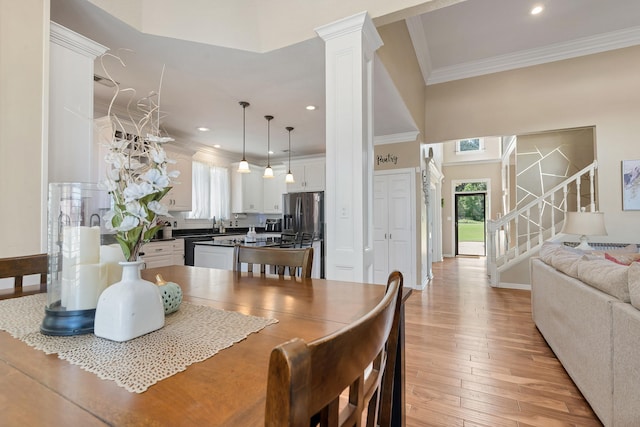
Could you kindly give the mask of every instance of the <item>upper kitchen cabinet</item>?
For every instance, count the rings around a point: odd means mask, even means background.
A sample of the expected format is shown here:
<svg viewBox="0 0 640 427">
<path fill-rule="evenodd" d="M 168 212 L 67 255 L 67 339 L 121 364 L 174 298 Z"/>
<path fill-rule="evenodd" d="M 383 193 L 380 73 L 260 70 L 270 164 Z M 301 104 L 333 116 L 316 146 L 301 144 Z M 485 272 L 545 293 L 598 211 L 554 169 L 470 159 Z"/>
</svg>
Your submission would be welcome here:
<svg viewBox="0 0 640 427">
<path fill-rule="evenodd" d="M 167 166 L 168 171 L 177 170 L 181 173 L 172 183 L 172 188 L 162 200 L 168 207 L 169 211 L 192 211 L 192 153 L 184 152 L 172 147 L 164 146 L 168 158 L 177 162 Z"/>
<path fill-rule="evenodd" d="M 291 184 L 287 184 L 287 192 L 300 192 L 323 191 L 325 190 L 325 162 L 324 158 L 321 159 L 291 160 L 291 171 L 294 177 L 295 182 Z"/>
<path fill-rule="evenodd" d="M 251 173 L 237 173 L 238 163 L 232 164 L 231 187 L 231 205 L 232 213 L 261 213 L 263 209 L 263 169 L 250 164 Z"/>
<path fill-rule="evenodd" d="M 287 192 L 286 184 L 285 182 L 286 170 L 284 166 L 273 166 L 274 178 L 270 179 L 263 179 L 263 209 L 262 213 L 269 214 L 282 214 L 282 195 Z"/>
</svg>

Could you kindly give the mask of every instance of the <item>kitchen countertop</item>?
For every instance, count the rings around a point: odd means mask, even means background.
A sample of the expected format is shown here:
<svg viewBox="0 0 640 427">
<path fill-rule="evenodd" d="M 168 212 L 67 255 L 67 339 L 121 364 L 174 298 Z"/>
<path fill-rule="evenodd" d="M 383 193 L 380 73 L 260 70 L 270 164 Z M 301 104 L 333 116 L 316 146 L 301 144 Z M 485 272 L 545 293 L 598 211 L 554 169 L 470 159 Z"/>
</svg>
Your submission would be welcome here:
<svg viewBox="0 0 640 427">
<path fill-rule="evenodd" d="M 241 244 L 245 246 L 266 247 L 279 247 L 279 242 L 269 238 L 259 240 L 253 243 L 245 242 L 243 238 L 239 238 L 237 239 L 216 239 L 212 240 L 202 241 L 195 242 L 196 245 L 211 246 L 226 247 L 233 247 L 237 245 Z"/>
</svg>

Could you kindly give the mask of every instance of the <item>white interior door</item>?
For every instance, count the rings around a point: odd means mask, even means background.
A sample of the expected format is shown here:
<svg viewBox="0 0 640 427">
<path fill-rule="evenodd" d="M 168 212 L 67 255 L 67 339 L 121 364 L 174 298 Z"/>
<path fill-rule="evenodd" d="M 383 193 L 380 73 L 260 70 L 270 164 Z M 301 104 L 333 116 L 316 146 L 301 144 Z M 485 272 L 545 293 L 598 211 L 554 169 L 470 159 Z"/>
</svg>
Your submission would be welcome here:
<svg viewBox="0 0 640 427">
<path fill-rule="evenodd" d="M 413 229 L 412 225 L 415 212 L 412 201 L 414 195 L 411 171 L 406 173 L 380 174 L 374 177 L 373 227 L 374 231 L 374 283 L 386 283 L 390 271 L 397 270 L 402 271 L 405 281 L 405 286 L 414 287 L 415 283 L 414 273 L 415 269 Z"/>
<path fill-rule="evenodd" d="M 374 283 L 381 283 L 386 284 L 389 273 L 389 252 L 387 236 L 388 232 L 388 183 L 387 176 L 374 176 L 373 222 L 374 254 Z"/>
<path fill-rule="evenodd" d="M 389 198 L 388 207 L 388 235 L 389 248 L 388 265 L 389 271 L 398 270 L 404 275 L 406 285 L 413 287 L 414 283 L 412 279 L 413 266 L 414 262 L 412 255 L 412 228 L 411 219 L 414 213 L 411 209 L 410 178 L 410 174 L 406 174 L 388 175 Z"/>
</svg>

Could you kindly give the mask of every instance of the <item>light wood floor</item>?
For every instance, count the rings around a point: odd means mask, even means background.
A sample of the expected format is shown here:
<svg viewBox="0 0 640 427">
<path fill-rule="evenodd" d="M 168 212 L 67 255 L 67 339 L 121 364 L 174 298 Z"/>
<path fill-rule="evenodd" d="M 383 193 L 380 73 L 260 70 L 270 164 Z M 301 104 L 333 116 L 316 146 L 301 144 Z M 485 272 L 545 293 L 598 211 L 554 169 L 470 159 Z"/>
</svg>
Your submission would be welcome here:
<svg viewBox="0 0 640 427">
<path fill-rule="evenodd" d="M 531 320 L 530 291 L 491 288 L 486 277 L 485 258 L 447 258 L 444 262 L 434 264 L 434 279 L 423 292 L 414 292 L 406 303 L 406 348 L 407 426 L 489 426 L 493 427 L 556 426 L 598 426 L 602 425 L 545 342 Z"/>
</svg>

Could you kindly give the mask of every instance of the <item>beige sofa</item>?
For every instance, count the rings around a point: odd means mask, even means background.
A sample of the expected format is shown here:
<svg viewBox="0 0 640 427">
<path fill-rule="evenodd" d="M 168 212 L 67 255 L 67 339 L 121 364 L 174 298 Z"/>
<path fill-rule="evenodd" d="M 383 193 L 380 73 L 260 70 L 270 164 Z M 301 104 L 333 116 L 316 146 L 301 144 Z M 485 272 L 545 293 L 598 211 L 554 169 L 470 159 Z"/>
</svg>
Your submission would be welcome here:
<svg viewBox="0 0 640 427">
<path fill-rule="evenodd" d="M 544 244 L 539 257 L 531 259 L 532 314 L 535 324 L 570 376 L 605 426 L 640 426 L 640 310 L 640 262 L 634 262 L 629 266 L 618 264 L 599 255 L 587 254 L 558 245 Z M 632 256 L 640 258 L 640 254 Z"/>
</svg>

